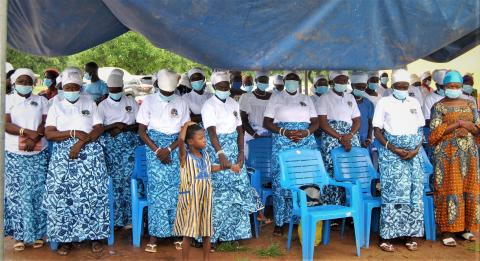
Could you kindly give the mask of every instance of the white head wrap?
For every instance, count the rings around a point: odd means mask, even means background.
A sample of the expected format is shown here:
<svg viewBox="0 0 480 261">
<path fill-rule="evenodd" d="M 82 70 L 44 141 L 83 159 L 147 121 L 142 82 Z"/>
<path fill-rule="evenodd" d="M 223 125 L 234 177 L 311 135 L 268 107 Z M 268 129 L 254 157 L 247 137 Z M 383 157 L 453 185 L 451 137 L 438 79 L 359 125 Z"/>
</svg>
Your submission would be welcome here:
<svg viewBox="0 0 480 261">
<path fill-rule="evenodd" d="M 380 76 L 379 71 L 369 71 L 368 73 L 368 77 L 369 79 L 373 77 L 378 77 Z"/>
<path fill-rule="evenodd" d="M 322 74 L 317 74 L 314 80 L 313 84 L 315 84 L 318 80 L 323 79 L 327 80 L 328 82 L 328 77 L 327 79 L 326 75 Z"/>
<path fill-rule="evenodd" d="M 7 73 L 12 70 L 14 70 L 14 67 L 8 62 L 6 62 L 5 67 L 5 72 Z"/>
<path fill-rule="evenodd" d="M 356 71 L 354 72 L 353 72 L 350 78 L 352 84 L 360 83 L 364 83 L 366 84 L 369 78 L 368 79 L 368 74 L 366 72 Z"/>
<path fill-rule="evenodd" d="M 171 92 L 175 91 L 176 88 L 178 83 L 178 74 L 170 70 L 165 69 L 161 69 L 163 70 L 158 71 L 156 75 L 157 79 L 157 83 L 159 87 L 159 89 L 167 92 Z"/>
<path fill-rule="evenodd" d="M 61 75 L 62 79 L 62 87 L 68 84 L 73 83 L 82 86 L 83 82 L 83 76 L 82 72 L 79 68 L 75 67 L 67 67 L 62 73 Z"/>
<path fill-rule="evenodd" d="M 30 77 L 33 81 L 34 85 L 35 84 L 36 78 L 34 73 L 31 69 L 25 68 L 18 68 L 11 76 L 10 78 L 12 83 L 15 83 L 18 77 L 25 75 Z"/>
<path fill-rule="evenodd" d="M 344 75 L 348 77 L 349 76 L 348 71 L 344 70 L 340 71 L 329 71 L 329 79 L 333 81 L 337 76 Z"/>
<path fill-rule="evenodd" d="M 421 81 L 420 77 L 416 74 L 411 74 L 410 77 L 410 84 L 412 84 L 416 82 L 421 82 Z"/>
<path fill-rule="evenodd" d="M 264 76 L 269 77 L 269 72 L 265 71 L 256 71 L 255 74 L 255 79 L 259 79 L 257 78 Z"/>
<path fill-rule="evenodd" d="M 198 73 L 199 73 L 205 77 L 205 75 L 202 69 L 198 68 L 193 68 L 189 70 L 187 74 L 188 75 L 188 79 L 190 79 L 193 74 Z"/>
<path fill-rule="evenodd" d="M 114 74 L 119 75 L 123 77 L 124 75 L 124 71 L 118 68 L 116 68 L 112 70 L 110 74 L 110 75 Z"/>
<path fill-rule="evenodd" d="M 107 86 L 110 87 L 122 87 L 124 86 L 123 77 L 124 72 L 118 69 L 114 69 L 110 74 L 108 77 L 107 82 Z"/>
<path fill-rule="evenodd" d="M 443 85 L 443 81 L 445 76 L 447 72 L 447 70 L 445 69 L 437 69 L 439 70 L 434 70 L 432 73 L 432 78 L 435 82 L 436 83 L 440 85 Z"/>
<path fill-rule="evenodd" d="M 421 80 L 422 81 L 427 78 L 432 76 L 430 72 L 431 71 L 426 71 L 424 72 L 423 72 L 420 78 Z"/>
<path fill-rule="evenodd" d="M 187 73 L 183 73 L 182 75 L 181 73 L 180 79 L 178 83 L 178 85 L 182 85 L 188 87 L 186 88 L 191 88 L 191 84 Z"/>
<path fill-rule="evenodd" d="M 220 82 L 227 81 L 225 82 L 230 82 L 230 76 L 228 72 L 224 71 L 218 71 L 213 73 L 211 79 L 211 83 L 213 86 Z"/>
<path fill-rule="evenodd" d="M 283 76 L 279 74 L 278 74 L 274 76 L 273 84 L 276 85 L 284 85 L 284 83 Z"/>
<path fill-rule="evenodd" d="M 410 77 L 410 75 L 407 70 L 403 69 L 395 69 L 397 70 L 393 70 L 392 75 L 392 84 L 394 84 L 398 82 L 405 82 L 409 83 Z"/>
</svg>

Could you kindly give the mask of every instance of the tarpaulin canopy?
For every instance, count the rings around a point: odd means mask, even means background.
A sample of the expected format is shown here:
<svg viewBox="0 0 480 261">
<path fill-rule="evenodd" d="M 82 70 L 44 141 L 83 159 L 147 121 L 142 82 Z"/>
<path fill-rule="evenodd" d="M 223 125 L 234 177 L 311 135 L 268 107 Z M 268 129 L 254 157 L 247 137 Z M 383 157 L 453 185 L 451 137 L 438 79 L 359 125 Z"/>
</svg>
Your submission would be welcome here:
<svg viewBox="0 0 480 261">
<path fill-rule="evenodd" d="M 399 1 L 377 0 L 298 0 L 267 0 L 263 1 L 221 0 L 174 1 L 168 0 L 68 0 L 10 0 L 8 7 L 8 43 L 13 48 L 33 54 L 49 56 L 69 55 L 93 47 L 131 30 L 141 33 L 158 47 L 164 48 L 203 64 L 217 68 L 242 69 L 383 69 L 399 67 L 421 58 L 436 62 L 446 62 L 466 52 L 480 43 L 480 0 L 405 0 Z"/>
</svg>

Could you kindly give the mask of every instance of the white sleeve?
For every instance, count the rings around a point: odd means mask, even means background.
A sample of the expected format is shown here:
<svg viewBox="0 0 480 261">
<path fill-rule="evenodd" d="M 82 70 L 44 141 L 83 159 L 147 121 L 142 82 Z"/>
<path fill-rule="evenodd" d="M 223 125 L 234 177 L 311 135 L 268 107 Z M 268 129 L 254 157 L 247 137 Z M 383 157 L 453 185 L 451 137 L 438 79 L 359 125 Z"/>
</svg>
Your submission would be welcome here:
<svg viewBox="0 0 480 261">
<path fill-rule="evenodd" d="M 47 115 L 45 126 L 51 126 L 56 127 L 57 125 L 56 118 L 57 120 L 56 109 L 55 102 L 49 109 Z"/>
<path fill-rule="evenodd" d="M 327 98 L 324 98 L 326 94 L 325 94 L 321 96 L 316 104 L 316 109 L 317 115 L 327 115 L 327 104 L 324 100 Z"/>
<path fill-rule="evenodd" d="M 277 101 L 276 96 L 274 96 L 270 98 L 268 102 L 264 113 L 264 117 L 266 117 L 274 119 L 275 115 L 276 108 L 277 104 Z"/>
<path fill-rule="evenodd" d="M 103 120 L 100 116 L 97 105 L 93 102 L 92 109 L 92 126 L 99 125 L 97 124 L 102 124 L 103 126 Z"/>
<path fill-rule="evenodd" d="M 384 98 L 380 99 L 375 107 L 374 114 L 372 122 L 373 127 L 377 127 L 381 129 L 385 128 L 384 127 L 384 120 L 385 116 L 384 105 Z"/>
<path fill-rule="evenodd" d="M 236 125 L 237 127 L 242 125 L 242 123 L 240 115 L 240 108 L 238 103 L 236 103 L 236 114 L 237 112 L 236 121 Z"/>
<path fill-rule="evenodd" d="M 430 120 L 430 111 L 432 106 L 430 96 L 427 96 L 427 97 L 424 102 L 424 104 L 422 108 L 423 113 L 425 120 Z"/>
<path fill-rule="evenodd" d="M 216 126 L 216 115 L 213 106 L 207 101 L 202 108 L 201 113 L 202 117 L 202 121 L 205 129 L 206 129 L 209 127 Z"/>
<path fill-rule="evenodd" d="M 417 116 L 418 126 L 421 127 L 425 126 L 425 119 L 424 117 L 419 103 L 417 103 L 416 108 L 417 106 L 417 111 L 420 113 L 417 113 Z"/>
<path fill-rule="evenodd" d="M 247 113 L 247 114 L 250 113 L 250 106 L 249 97 L 246 95 L 242 95 L 240 98 L 239 103 L 239 107 L 240 111 L 243 111 Z"/>
<path fill-rule="evenodd" d="M 356 102 L 354 97 L 352 95 L 352 97 L 351 101 L 353 105 L 351 106 L 353 107 L 352 110 L 352 114 L 351 118 L 353 119 L 361 116 L 360 110 L 359 110 L 357 102 Z"/>
<path fill-rule="evenodd" d="M 317 118 L 318 116 L 317 112 L 315 108 L 315 105 L 312 99 L 310 99 L 312 98 L 307 96 L 306 99 L 307 106 L 309 107 L 309 117 L 312 118 Z"/>
<path fill-rule="evenodd" d="M 135 116 L 135 118 L 138 114 L 139 108 L 139 106 L 135 100 L 135 99 L 132 98 L 132 104 L 131 102 L 132 106 L 131 104 L 133 110 L 132 110 Z"/>
<path fill-rule="evenodd" d="M 101 120 L 104 125 L 105 123 L 105 115 L 104 111 L 105 107 L 103 104 L 104 101 L 105 103 L 105 100 L 103 101 L 98 105 L 97 110 L 98 115 Z"/>
<path fill-rule="evenodd" d="M 48 100 L 44 97 L 40 96 L 41 104 L 42 115 L 47 115 L 48 113 L 48 108 L 49 108 L 48 104 Z"/>
<path fill-rule="evenodd" d="M 181 100 L 183 101 L 183 115 L 181 121 L 182 127 L 186 122 L 190 121 L 190 110 L 188 105 L 186 101 L 185 100 Z"/>
<path fill-rule="evenodd" d="M 140 107 L 138 113 L 136 117 L 136 122 L 142 124 L 146 126 L 148 126 L 150 121 L 149 100 L 148 95 Z"/>
</svg>

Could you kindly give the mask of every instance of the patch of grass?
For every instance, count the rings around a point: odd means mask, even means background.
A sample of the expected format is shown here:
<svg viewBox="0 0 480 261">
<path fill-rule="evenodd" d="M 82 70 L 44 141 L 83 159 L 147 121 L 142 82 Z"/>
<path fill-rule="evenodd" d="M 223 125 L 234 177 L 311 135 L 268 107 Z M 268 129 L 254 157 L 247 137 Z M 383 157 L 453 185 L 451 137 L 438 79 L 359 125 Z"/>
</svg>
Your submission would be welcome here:
<svg viewBox="0 0 480 261">
<path fill-rule="evenodd" d="M 274 244 L 270 244 L 266 249 L 260 248 L 256 250 L 256 254 L 260 257 L 266 258 L 269 257 L 279 257 L 284 255 L 284 254 L 277 243 L 272 243 Z"/>
<path fill-rule="evenodd" d="M 251 261 L 247 258 L 238 258 L 236 259 L 234 260 L 236 261 Z"/>
<path fill-rule="evenodd" d="M 468 244 L 465 248 L 467 250 L 473 252 L 480 252 L 480 244 L 478 243 L 470 243 L 472 244 Z"/>
<path fill-rule="evenodd" d="M 239 242 L 224 242 L 217 246 L 215 250 L 221 252 L 242 252 L 248 250 L 248 248 L 244 246 L 241 246 L 237 243 Z"/>
</svg>

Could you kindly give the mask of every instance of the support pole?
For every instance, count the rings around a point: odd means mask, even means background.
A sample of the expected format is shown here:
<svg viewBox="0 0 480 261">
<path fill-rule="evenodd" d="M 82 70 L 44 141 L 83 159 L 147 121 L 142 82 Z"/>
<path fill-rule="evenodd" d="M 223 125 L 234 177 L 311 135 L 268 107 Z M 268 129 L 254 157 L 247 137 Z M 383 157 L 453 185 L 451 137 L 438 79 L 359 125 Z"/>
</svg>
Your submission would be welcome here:
<svg viewBox="0 0 480 261">
<path fill-rule="evenodd" d="M 5 163 L 5 104 L 6 82 L 6 74 L 5 70 L 7 41 L 7 0 L 0 0 L 0 260 L 4 261 L 4 185 Z"/>
<path fill-rule="evenodd" d="M 309 95 L 308 82 L 308 70 L 305 70 L 304 72 L 305 82 L 304 80 L 304 84 L 305 92 L 304 90 L 305 95 Z"/>
</svg>

